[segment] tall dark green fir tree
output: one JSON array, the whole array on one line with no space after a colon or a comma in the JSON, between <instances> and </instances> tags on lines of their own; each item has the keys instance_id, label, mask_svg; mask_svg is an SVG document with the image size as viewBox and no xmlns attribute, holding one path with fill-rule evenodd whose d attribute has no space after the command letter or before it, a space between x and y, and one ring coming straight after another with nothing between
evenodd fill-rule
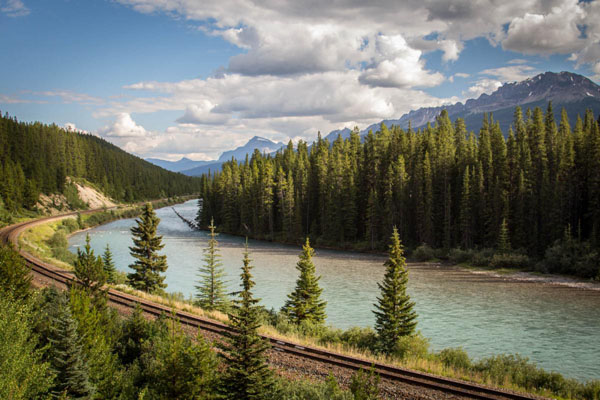
<instances>
[{"instance_id":1,"label":"tall dark green fir tree","mask_svg":"<svg viewBox=\"0 0 600 400\"><path fill-rule=\"evenodd\" d=\"M198 305L207 310L218 310L225 311L230 303L226 293L223 280L224 272L222 265L218 247L216 228L214 224L214 220L211 220L210 228L210 238L208 242L208 246L204 251L204 264L199 269L199 275L200 279L196 288L197 292L196 297Z\"/></svg>"},{"instance_id":2,"label":"tall dark green fir tree","mask_svg":"<svg viewBox=\"0 0 600 400\"><path fill-rule=\"evenodd\" d=\"M498 243L497 248L498 246L498 252L502 254L510 253L511 247L509 233L509 231L506 219L503 219L499 230Z\"/></svg>"},{"instance_id":3,"label":"tall dark green fir tree","mask_svg":"<svg viewBox=\"0 0 600 400\"><path fill-rule=\"evenodd\" d=\"M108 283L115 283L116 268L113 260L113 256L109 245L107 244L104 252L102 256L104 270L106 277Z\"/></svg>"},{"instance_id":4,"label":"tall dark green fir tree","mask_svg":"<svg viewBox=\"0 0 600 400\"><path fill-rule=\"evenodd\" d=\"M415 331L417 315L413 309L414 305L406 291L408 280L408 272L405 265L405 259L403 255L403 248L396 228L394 227L390 245L388 259L385 263L386 269L383 282L377 284L382 294L377 299L375 314L376 320L375 328L377 332L380 351L390 353L394 351L399 339L404 336L412 335Z\"/></svg>"},{"instance_id":5,"label":"tall dark green fir tree","mask_svg":"<svg viewBox=\"0 0 600 400\"><path fill-rule=\"evenodd\" d=\"M296 268L300 273L294 291L290 294L282 310L289 318L293 322L298 324L306 321L318 324L324 323L326 317L325 310L326 302L321 299L322 290L317 282L321 279L315 275L315 267L312 261L314 251L310 246L309 238L307 238L297 264Z\"/></svg>"},{"instance_id":6,"label":"tall dark green fir tree","mask_svg":"<svg viewBox=\"0 0 600 400\"><path fill-rule=\"evenodd\" d=\"M86 244L83 251L78 248L78 255L74 265L74 269L75 275L83 287L90 295L95 305L100 305L102 306L106 304L106 294L103 287L108 280L104 271L104 264L101 257L95 255L90 245L90 237L88 233L86 236Z\"/></svg>"},{"instance_id":7,"label":"tall dark green fir tree","mask_svg":"<svg viewBox=\"0 0 600 400\"><path fill-rule=\"evenodd\" d=\"M81 398L89 398L93 393L94 389L89 380L89 369L83 355L81 341L77 331L76 323L72 317L68 302L67 297L63 295L59 295L55 304L56 308L53 315L50 330L49 343L51 344L49 352L49 358L53 370L56 374L55 385L53 391L59 399L64 397L76 399Z\"/></svg>"},{"instance_id":8,"label":"tall dark green fir tree","mask_svg":"<svg viewBox=\"0 0 600 400\"><path fill-rule=\"evenodd\" d=\"M246 241L241 278L242 282L242 290L236 294L240 297L233 301L233 312L229 315L232 331L225 334L225 342L219 345L222 351L221 355L224 359L227 369L222 380L223 384L221 389L225 399L238 400L260 400L273 398L274 385L273 372L267 367L265 352L270 346L264 339L260 337L257 331L260 326L258 299L253 296L252 289L255 284L252 278L251 271L252 267L249 257L247 241Z\"/></svg>"},{"instance_id":9,"label":"tall dark green fir tree","mask_svg":"<svg viewBox=\"0 0 600 400\"><path fill-rule=\"evenodd\" d=\"M134 257L136 261L128 267L135 271L127 275L129 284L136 289L144 291L148 293L163 289L167 286L164 282L165 277L160 274L166 271L168 266L165 254L160 256L157 252L165 246L162 243L162 236L157 236L157 230L160 220L156 215L150 203L147 203L144 207L140 218L136 220L137 226L132 227L131 230L133 237L134 246L130 248L130 254Z\"/></svg>"}]
</instances>

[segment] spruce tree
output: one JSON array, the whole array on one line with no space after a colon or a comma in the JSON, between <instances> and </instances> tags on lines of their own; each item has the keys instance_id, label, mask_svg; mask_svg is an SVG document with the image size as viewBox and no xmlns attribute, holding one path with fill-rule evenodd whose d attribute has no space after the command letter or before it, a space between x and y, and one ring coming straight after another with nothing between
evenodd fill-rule
<instances>
[{"instance_id":1,"label":"spruce tree","mask_svg":"<svg viewBox=\"0 0 600 400\"><path fill-rule=\"evenodd\" d=\"M326 316L325 311L326 302L320 299L322 291L317 282L321 279L315 275L315 267L312 261L314 251L310 246L309 238L307 238L298 262L296 268L300 273L295 290L290 294L282 310L290 319L293 322L298 324L306 321L321 325L325 320Z\"/></svg>"},{"instance_id":2,"label":"spruce tree","mask_svg":"<svg viewBox=\"0 0 600 400\"><path fill-rule=\"evenodd\" d=\"M106 300L106 294L103 287L107 281L106 275L104 271L104 264L102 258L99 256L95 256L94 252L91 248L90 243L90 237L88 233L86 236L86 244L84 247L84 251L78 248L78 255L74 265L74 272L76 277L84 288L92 298L96 306L97 305L104 305Z\"/></svg>"},{"instance_id":3,"label":"spruce tree","mask_svg":"<svg viewBox=\"0 0 600 400\"><path fill-rule=\"evenodd\" d=\"M219 310L224 311L227 309L229 302L225 289L224 283L222 279L225 274L220 261L221 257L219 253L216 229L213 219L208 229L210 229L210 238L208 242L208 246L204 251L204 265L199 268L199 273L200 279L199 283L196 287L197 292L196 297L198 305L207 310Z\"/></svg>"},{"instance_id":4,"label":"spruce tree","mask_svg":"<svg viewBox=\"0 0 600 400\"><path fill-rule=\"evenodd\" d=\"M241 278L242 282L242 290L237 293L240 298L233 301L233 311L229 316L231 331L225 334L225 342L218 345L222 351L221 355L225 362L227 369L222 380L222 391L225 398L233 400L256 400L273 398L274 383L272 371L267 366L265 353L269 346L268 342L259 336L257 331L260 326L258 299L253 296L252 289L255 284L252 278L251 271L252 267L250 263L247 241L246 242Z\"/></svg>"},{"instance_id":5,"label":"spruce tree","mask_svg":"<svg viewBox=\"0 0 600 400\"><path fill-rule=\"evenodd\" d=\"M504 254L509 253L511 248L510 241L508 226L505 217L500 226L498 244L498 249L499 253Z\"/></svg>"},{"instance_id":6,"label":"spruce tree","mask_svg":"<svg viewBox=\"0 0 600 400\"><path fill-rule=\"evenodd\" d=\"M164 246L162 243L162 236L157 236L157 228L160 221L149 202L144 207L141 217L136 220L137 226L131 228L133 238L134 246L129 248L131 255L137 260L133 263L129 267L135 271L127 275L129 284L136 289L144 291L148 293L166 288L167 285L163 282L165 278L160 274L168 269L166 256L157 254Z\"/></svg>"},{"instance_id":7,"label":"spruce tree","mask_svg":"<svg viewBox=\"0 0 600 400\"><path fill-rule=\"evenodd\" d=\"M376 322L375 326L378 336L378 342L380 350L387 353L393 353L400 337L411 335L415 332L417 314L413 311L414 304L406 292L406 288L408 280L408 272L405 266L405 259L403 255L403 248L396 228L394 228L389 249L388 259L385 263L386 269L383 282L378 284L381 294L375 307Z\"/></svg>"},{"instance_id":8,"label":"spruce tree","mask_svg":"<svg viewBox=\"0 0 600 400\"><path fill-rule=\"evenodd\" d=\"M20 300L28 298L31 294L31 280L30 269L25 263L22 257L14 249L11 244L6 246L0 246L0 291L2 297L9 296L16 300Z\"/></svg>"},{"instance_id":9,"label":"spruce tree","mask_svg":"<svg viewBox=\"0 0 600 400\"><path fill-rule=\"evenodd\" d=\"M89 371L87 363L84 359L80 337L77 332L77 328L76 323L72 317L68 302L66 296L60 295L57 299L56 305L48 338L50 343L49 358L52 368L56 375L55 384L53 391L57 396L66 396L69 398L87 398L92 396L94 390L89 381Z\"/></svg>"},{"instance_id":10,"label":"spruce tree","mask_svg":"<svg viewBox=\"0 0 600 400\"><path fill-rule=\"evenodd\" d=\"M103 268L106 275L107 281L109 283L115 283L115 279L116 269L113 259L112 253L108 244L107 244L104 252L102 257L103 261Z\"/></svg>"}]
</instances>

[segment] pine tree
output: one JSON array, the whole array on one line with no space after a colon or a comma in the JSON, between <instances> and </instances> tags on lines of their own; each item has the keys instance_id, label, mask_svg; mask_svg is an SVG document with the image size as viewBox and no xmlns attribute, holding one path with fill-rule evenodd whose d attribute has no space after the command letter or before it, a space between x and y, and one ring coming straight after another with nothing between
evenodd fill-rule
<instances>
[{"instance_id":1,"label":"pine tree","mask_svg":"<svg viewBox=\"0 0 600 400\"><path fill-rule=\"evenodd\" d=\"M82 350L81 342L74 319L72 318L67 299L63 294L57 297L56 309L52 319L49 339L50 347L49 358L53 369L56 374L54 393L58 396L68 396L68 398L87 398L91 396L94 390L89 381L89 373L88 366L84 358Z\"/></svg>"},{"instance_id":2,"label":"pine tree","mask_svg":"<svg viewBox=\"0 0 600 400\"><path fill-rule=\"evenodd\" d=\"M229 300L225 291L224 283L222 279L224 275L224 271L222 265L218 247L217 234L215 230L214 220L211 220L210 228L210 238L208 242L208 246L204 251L204 260L205 264L199 268L200 281L196 287L197 292L196 297L198 305L207 310L218 310L225 311L229 304Z\"/></svg>"},{"instance_id":3,"label":"pine tree","mask_svg":"<svg viewBox=\"0 0 600 400\"><path fill-rule=\"evenodd\" d=\"M107 243L105 250L102 257L103 261L103 266L106 277L108 283L115 283L115 279L116 269L113 259L112 253L108 244Z\"/></svg>"},{"instance_id":4,"label":"pine tree","mask_svg":"<svg viewBox=\"0 0 600 400\"><path fill-rule=\"evenodd\" d=\"M397 230L394 228L389 249L388 259L385 263L386 268L383 283L377 283L382 295L377 298L379 304L375 304L376 328L380 350L387 353L393 353L400 337L414 334L417 315L413 309L414 304L406 292L406 288L408 281L408 271L406 270L402 247Z\"/></svg>"},{"instance_id":5,"label":"pine tree","mask_svg":"<svg viewBox=\"0 0 600 400\"><path fill-rule=\"evenodd\" d=\"M22 257L14 249L11 245L6 246L0 246L0 290L2 297L9 297L16 300L20 300L28 298L31 294L31 280L30 269L25 263Z\"/></svg>"},{"instance_id":6,"label":"pine tree","mask_svg":"<svg viewBox=\"0 0 600 400\"><path fill-rule=\"evenodd\" d=\"M498 249L499 253L504 254L510 252L511 247L508 226L506 220L507 219L503 219L500 226L498 244Z\"/></svg>"},{"instance_id":7,"label":"pine tree","mask_svg":"<svg viewBox=\"0 0 600 400\"><path fill-rule=\"evenodd\" d=\"M136 289L142 290L149 293L160 289L164 289L167 285L163 283L164 277L160 273L166 271L168 266L166 256L156 253L163 248L162 240L162 236L157 236L157 228L160 221L149 202L144 207L141 217L136 220L137 226L131 228L133 238L134 246L130 248L130 253L137 260L129 266L134 272L127 275L129 284Z\"/></svg>"},{"instance_id":8,"label":"pine tree","mask_svg":"<svg viewBox=\"0 0 600 400\"><path fill-rule=\"evenodd\" d=\"M229 315L231 331L225 334L225 342L219 345L222 351L221 355L224 359L227 369L224 376L222 390L225 398L233 400L256 400L273 398L274 383L272 371L268 367L266 362L265 353L269 346L268 342L259 336L257 331L260 326L258 299L254 298L252 290L255 284L252 278L251 271L252 267L250 263L247 241L246 242L241 278L242 282L242 290L238 292L239 298L233 302L233 312Z\"/></svg>"},{"instance_id":9,"label":"pine tree","mask_svg":"<svg viewBox=\"0 0 600 400\"><path fill-rule=\"evenodd\" d=\"M321 325L325 320L326 316L325 311L326 302L321 300L322 290L317 282L321 279L315 275L315 267L312 261L314 251L310 246L309 239L307 238L299 261L296 268L300 273L295 290L290 294L282 310L289 317L291 321L298 324L306 321Z\"/></svg>"},{"instance_id":10,"label":"pine tree","mask_svg":"<svg viewBox=\"0 0 600 400\"><path fill-rule=\"evenodd\" d=\"M88 233L86 236L86 244L83 251L79 248L77 259L74 264L74 272L76 277L86 291L92 298L95 305L104 306L106 302L106 293L103 287L107 281L107 277L104 268L104 264L101 257L95 255L90 245L90 237Z\"/></svg>"}]
</instances>

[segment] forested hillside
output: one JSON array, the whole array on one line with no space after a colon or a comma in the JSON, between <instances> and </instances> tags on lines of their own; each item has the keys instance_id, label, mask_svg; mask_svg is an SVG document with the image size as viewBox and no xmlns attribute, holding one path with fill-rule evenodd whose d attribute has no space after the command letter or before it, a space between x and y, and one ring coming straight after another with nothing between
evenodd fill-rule
<instances>
[{"instance_id":1,"label":"forested hillside","mask_svg":"<svg viewBox=\"0 0 600 400\"><path fill-rule=\"evenodd\" d=\"M126 152L96 136L68 131L54 125L21 122L6 115L0 118L0 198L8 210L16 210L23 207L28 208L34 206L40 193L62 193L65 189L66 177L84 178L93 183L114 199L128 202L175 195L189 194L197 191L199 187L199 180L164 170Z\"/></svg>"},{"instance_id":2,"label":"forested hillside","mask_svg":"<svg viewBox=\"0 0 600 400\"><path fill-rule=\"evenodd\" d=\"M506 138L491 115L485 117L478 134L468 133L462 119L452 123L444 110L434 125L418 131L382 126L377 133L370 132L362 143L356 130L347 140L339 138L331 144L320 137L309 150L307 143L301 141L295 150L292 144L272 157L255 152L251 160L224 163L221 173L203 178L202 196L205 204L200 223L206 226L212 216L223 231L254 236L295 241L307 234L319 244L381 250L396 225L402 240L410 246L425 244L435 248L497 248L499 243L538 258L567 231L569 237L597 248L600 238L600 134L598 124L590 110L572 127L564 110L558 126L550 103L545 114L539 107L523 115L520 108L515 109L513 125Z\"/></svg>"}]
</instances>

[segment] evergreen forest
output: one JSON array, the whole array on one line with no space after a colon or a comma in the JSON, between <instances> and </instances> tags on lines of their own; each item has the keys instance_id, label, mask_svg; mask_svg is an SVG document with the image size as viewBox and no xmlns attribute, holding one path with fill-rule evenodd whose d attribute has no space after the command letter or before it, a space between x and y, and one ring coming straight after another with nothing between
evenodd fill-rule
<instances>
[{"instance_id":1,"label":"evergreen forest","mask_svg":"<svg viewBox=\"0 0 600 400\"><path fill-rule=\"evenodd\" d=\"M485 115L479 133L467 132L462 118L452 122L444 110L434 124L418 130L381 126L377 132L370 131L363 140L356 128L347 140L339 137L331 143L320 136L312 145L301 141L294 147L293 142L273 155L255 153L241 161L232 160L224 164L220 172L202 177L201 196L204 204L197 220L200 226L207 226L211 219L225 232L258 238L300 243L308 234L316 245L363 250L383 250L395 226L403 243L418 250L442 249L435 253L440 257L459 252L503 248L509 264L530 264L551 254L552 260L541 267L545 270L594 277L598 274L598 246L600 239L600 132L598 123L590 110L572 124L564 110L557 120L550 102L546 111L515 108L514 120L509 132L502 132L492 115Z\"/></svg>"},{"instance_id":2,"label":"evergreen forest","mask_svg":"<svg viewBox=\"0 0 600 400\"><path fill-rule=\"evenodd\" d=\"M23 208L33 209L40 194L64 193L70 189L66 177L82 178L98 187L102 192L116 200L130 202L195 193L199 188L199 179L189 177L162 169L126 152L97 136L64 130L56 125L46 125L38 122L32 123L20 122L7 114L0 118L0 199L7 210L13 212Z\"/></svg>"}]
</instances>

